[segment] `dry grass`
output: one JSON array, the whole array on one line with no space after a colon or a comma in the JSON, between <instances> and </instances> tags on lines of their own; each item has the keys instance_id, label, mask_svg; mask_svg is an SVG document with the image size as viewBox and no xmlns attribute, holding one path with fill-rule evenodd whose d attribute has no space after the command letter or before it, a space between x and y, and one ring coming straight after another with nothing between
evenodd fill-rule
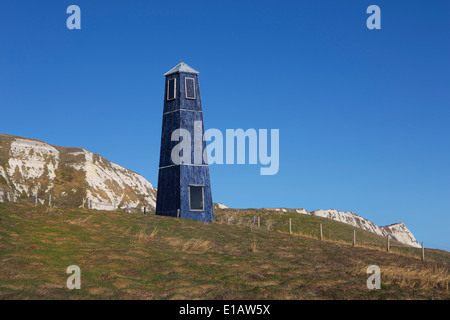
<instances>
[{"instance_id":1,"label":"dry grass","mask_svg":"<svg viewBox=\"0 0 450 320\"><path fill-rule=\"evenodd\" d=\"M390 248L389 253L396 254L394 255L399 255L404 257L413 258L418 260L422 260L420 256L409 253L395 249L396 248ZM381 251L383 252L387 252L387 249L376 246L369 245L365 244L359 245L360 244L356 244L357 247L367 248L373 250Z\"/></svg>"},{"instance_id":2,"label":"dry grass","mask_svg":"<svg viewBox=\"0 0 450 320\"><path fill-rule=\"evenodd\" d=\"M122 233L122 237L127 237L130 232L132 228L133 227L129 227Z\"/></svg>"},{"instance_id":3,"label":"dry grass","mask_svg":"<svg viewBox=\"0 0 450 320\"><path fill-rule=\"evenodd\" d=\"M52 207L50 207L46 209L46 213L49 215L61 215L62 213L58 208Z\"/></svg>"},{"instance_id":4,"label":"dry grass","mask_svg":"<svg viewBox=\"0 0 450 320\"><path fill-rule=\"evenodd\" d=\"M251 247L251 252L253 252L253 253L257 252L257 244L256 235L253 229L253 227L251 227L252 238Z\"/></svg>"},{"instance_id":5,"label":"dry grass","mask_svg":"<svg viewBox=\"0 0 450 320\"><path fill-rule=\"evenodd\" d=\"M257 244L256 239L253 239L252 243L251 244L251 252L255 253L256 251L257 253Z\"/></svg>"},{"instance_id":6,"label":"dry grass","mask_svg":"<svg viewBox=\"0 0 450 320\"><path fill-rule=\"evenodd\" d=\"M227 211L217 217L216 218L215 222L218 223L223 224L230 225L234 224L235 220L237 220L237 212L231 211Z\"/></svg>"},{"instance_id":7,"label":"dry grass","mask_svg":"<svg viewBox=\"0 0 450 320\"><path fill-rule=\"evenodd\" d=\"M442 265L422 266L415 265L405 266L390 265L381 267L380 265L382 283L389 285L396 285L403 288L416 289L427 291L433 289L444 290L448 292L450 277L449 271L447 267ZM368 266L361 266L361 265L354 269L354 274L365 274Z\"/></svg>"},{"instance_id":8,"label":"dry grass","mask_svg":"<svg viewBox=\"0 0 450 320\"><path fill-rule=\"evenodd\" d=\"M254 222L253 218L244 217L236 211L227 211L220 214L222 215L217 216L215 222L221 224L231 225L246 226L253 226Z\"/></svg>"},{"instance_id":9,"label":"dry grass","mask_svg":"<svg viewBox=\"0 0 450 320\"><path fill-rule=\"evenodd\" d=\"M183 244L182 249L184 251L205 253L203 252L209 251L214 248L214 246L212 242L208 240L192 239L189 240Z\"/></svg>"},{"instance_id":10,"label":"dry grass","mask_svg":"<svg viewBox=\"0 0 450 320\"><path fill-rule=\"evenodd\" d=\"M150 242L153 238L155 238L158 233L158 228L159 227L155 226L152 232L148 233L146 227L141 229L136 235L136 241L139 243L146 243Z\"/></svg>"},{"instance_id":11,"label":"dry grass","mask_svg":"<svg viewBox=\"0 0 450 320\"><path fill-rule=\"evenodd\" d=\"M267 230L272 230L274 223L275 222L271 219L267 219L265 223Z\"/></svg>"},{"instance_id":12,"label":"dry grass","mask_svg":"<svg viewBox=\"0 0 450 320\"><path fill-rule=\"evenodd\" d=\"M216 247L214 243L208 240L196 239L195 238L187 240L169 237L164 239L164 242L175 248L180 251L186 252L199 253L204 253L210 251Z\"/></svg>"},{"instance_id":13,"label":"dry grass","mask_svg":"<svg viewBox=\"0 0 450 320\"><path fill-rule=\"evenodd\" d=\"M81 218L73 220L68 221L69 224L76 225L83 225L87 223L90 219L90 217L85 217L87 218Z\"/></svg>"}]
</instances>

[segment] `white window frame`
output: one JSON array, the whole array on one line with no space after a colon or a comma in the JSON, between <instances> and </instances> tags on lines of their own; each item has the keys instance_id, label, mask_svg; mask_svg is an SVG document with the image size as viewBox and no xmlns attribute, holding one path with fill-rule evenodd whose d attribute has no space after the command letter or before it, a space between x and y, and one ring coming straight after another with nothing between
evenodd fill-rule
<instances>
[{"instance_id":1,"label":"white window frame","mask_svg":"<svg viewBox=\"0 0 450 320\"><path fill-rule=\"evenodd\" d=\"M205 210L205 203L204 194L205 186L203 185L189 184L188 187L189 205L189 210L192 211L204 212ZM198 209L192 209L191 204L190 188L191 186L196 187L202 187L202 210Z\"/></svg>"},{"instance_id":2,"label":"white window frame","mask_svg":"<svg viewBox=\"0 0 450 320\"><path fill-rule=\"evenodd\" d=\"M177 86L176 88L177 83L176 78L170 78L172 79L168 79L167 86L167 98L166 96L167 101L171 101L176 99L177 93L176 95L176 90ZM169 94L170 92L169 88L170 88L169 82L173 80L174 82L174 96L173 98L169 98Z\"/></svg>"},{"instance_id":3,"label":"white window frame","mask_svg":"<svg viewBox=\"0 0 450 320\"><path fill-rule=\"evenodd\" d=\"M196 98L196 91L195 78L189 77L185 77L185 97L186 99L195 100ZM187 89L186 91L187 85L187 79L192 79L193 81L193 87L194 97L188 97L187 94Z\"/></svg>"}]
</instances>

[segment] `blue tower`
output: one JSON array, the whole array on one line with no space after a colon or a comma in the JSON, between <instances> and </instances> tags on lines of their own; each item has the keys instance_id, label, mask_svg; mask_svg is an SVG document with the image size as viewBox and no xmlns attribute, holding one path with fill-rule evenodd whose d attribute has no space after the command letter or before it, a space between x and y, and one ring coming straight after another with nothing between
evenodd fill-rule
<instances>
[{"instance_id":1,"label":"blue tower","mask_svg":"<svg viewBox=\"0 0 450 320\"><path fill-rule=\"evenodd\" d=\"M207 143L203 140L204 132L203 117L198 78L199 72L182 62L165 74L165 90L159 171L156 210L157 215L169 216L211 222L214 218L208 162L203 155Z\"/></svg>"}]
</instances>

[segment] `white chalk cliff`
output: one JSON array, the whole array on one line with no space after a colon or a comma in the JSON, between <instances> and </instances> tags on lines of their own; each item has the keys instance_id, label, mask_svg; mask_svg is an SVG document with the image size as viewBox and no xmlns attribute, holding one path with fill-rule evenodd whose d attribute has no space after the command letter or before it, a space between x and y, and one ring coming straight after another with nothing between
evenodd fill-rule
<instances>
[{"instance_id":1,"label":"white chalk cliff","mask_svg":"<svg viewBox=\"0 0 450 320\"><path fill-rule=\"evenodd\" d=\"M411 246L420 248L421 246L415 238L411 231L406 227L404 223L398 223L390 225L381 227L379 228L383 231L383 235L387 236L387 235L401 243L407 244Z\"/></svg>"},{"instance_id":2,"label":"white chalk cliff","mask_svg":"<svg viewBox=\"0 0 450 320\"><path fill-rule=\"evenodd\" d=\"M93 209L111 210L122 208L132 208L155 207L156 199L156 189L142 176L107 160L101 156L83 149L59 147L36 140L0 134L0 202L12 199L13 194L15 198L26 197L31 197L36 194L41 204L51 193L54 203L73 205L88 205L91 200Z\"/></svg>"}]
</instances>

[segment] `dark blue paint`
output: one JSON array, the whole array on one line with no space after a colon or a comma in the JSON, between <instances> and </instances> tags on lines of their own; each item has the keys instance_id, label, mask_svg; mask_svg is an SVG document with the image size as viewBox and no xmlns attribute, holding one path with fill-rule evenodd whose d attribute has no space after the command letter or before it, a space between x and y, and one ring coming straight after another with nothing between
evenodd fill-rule
<instances>
[{"instance_id":1,"label":"dark blue paint","mask_svg":"<svg viewBox=\"0 0 450 320\"><path fill-rule=\"evenodd\" d=\"M180 218L190 219L211 222L214 218L209 171L209 168L204 160L201 166L183 165L174 165L171 159L171 152L174 146L178 144L178 141L171 141L171 136L173 131L179 128L187 129L191 135L191 163L194 163L194 121L201 121L203 125L203 117L199 86L198 75L187 73L178 73L169 75L165 79L166 82L165 86L163 120L161 139L160 166L158 180L158 187L156 209L156 214L159 215L177 217L179 209ZM189 205L189 185L204 185L204 211L191 211ZM185 77L195 78L195 91L196 99L186 99L185 92ZM167 102L168 79L176 78L176 99ZM206 142L202 141L202 150L206 149ZM201 131L204 135L204 124Z\"/></svg>"}]
</instances>

